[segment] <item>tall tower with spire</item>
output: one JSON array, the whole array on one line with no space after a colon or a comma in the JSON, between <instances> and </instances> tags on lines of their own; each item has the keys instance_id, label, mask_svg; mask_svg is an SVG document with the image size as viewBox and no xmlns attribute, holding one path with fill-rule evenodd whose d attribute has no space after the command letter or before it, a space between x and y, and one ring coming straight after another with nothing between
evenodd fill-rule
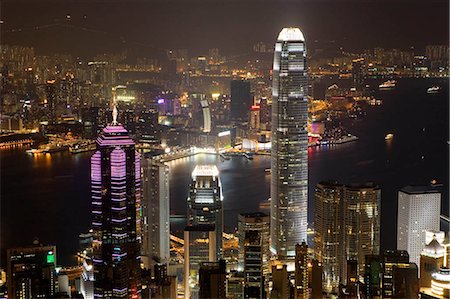
<instances>
[{"instance_id":1,"label":"tall tower with spire","mask_svg":"<svg viewBox=\"0 0 450 299\"><path fill-rule=\"evenodd\" d=\"M113 115L113 121L100 134L97 139L97 149L91 158L91 178L92 220L94 239L93 245L94 249L93 261L95 278L94 289L94 297L99 298L139 298L141 293L140 258L140 208L141 188L140 155L136 152L134 143L123 126L117 122L117 109L114 104Z\"/></svg>"},{"instance_id":2,"label":"tall tower with spire","mask_svg":"<svg viewBox=\"0 0 450 299\"><path fill-rule=\"evenodd\" d=\"M308 141L307 130L308 110L307 89L308 83L305 40L303 35L299 28L283 28L279 35L275 47L273 67L272 136L271 167L271 223L270 227L271 245L271 252L280 259L293 259L295 255L295 245L307 240L307 208L308 176Z\"/></svg>"}]
</instances>

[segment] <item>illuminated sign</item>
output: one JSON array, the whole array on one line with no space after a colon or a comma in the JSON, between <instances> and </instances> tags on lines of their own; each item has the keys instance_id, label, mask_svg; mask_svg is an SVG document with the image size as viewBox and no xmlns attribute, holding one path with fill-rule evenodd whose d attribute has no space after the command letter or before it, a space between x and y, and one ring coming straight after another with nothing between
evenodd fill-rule
<instances>
[{"instance_id":1,"label":"illuminated sign","mask_svg":"<svg viewBox=\"0 0 450 299\"><path fill-rule=\"evenodd\" d=\"M55 262L55 257L53 253L53 251L49 251L47 255L47 263L49 263L50 264Z\"/></svg>"},{"instance_id":2,"label":"illuminated sign","mask_svg":"<svg viewBox=\"0 0 450 299\"><path fill-rule=\"evenodd\" d=\"M157 103L160 104L164 104L165 100L163 99L158 99Z\"/></svg>"}]
</instances>

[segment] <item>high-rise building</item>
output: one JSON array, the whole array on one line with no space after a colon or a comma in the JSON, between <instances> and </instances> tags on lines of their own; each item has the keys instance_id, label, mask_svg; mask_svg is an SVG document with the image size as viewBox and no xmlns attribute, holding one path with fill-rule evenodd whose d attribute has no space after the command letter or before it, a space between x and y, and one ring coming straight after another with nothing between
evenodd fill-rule
<instances>
[{"instance_id":1,"label":"high-rise building","mask_svg":"<svg viewBox=\"0 0 450 299\"><path fill-rule=\"evenodd\" d=\"M411 262L420 265L420 255L426 244L426 230L440 231L441 194L437 189L431 186L407 186L400 190L398 194L398 202L397 245L397 250L406 250L409 254Z\"/></svg>"},{"instance_id":2,"label":"high-rise building","mask_svg":"<svg viewBox=\"0 0 450 299\"><path fill-rule=\"evenodd\" d=\"M232 271L228 274L227 281L227 298L234 299L243 299L244 291L244 279L243 272Z\"/></svg>"},{"instance_id":3,"label":"high-rise building","mask_svg":"<svg viewBox=\"0 0 450 299\"><path fill-rule=\"evenodd\" d=\"M270 298L275 299L279 299L290 298L291 283L290 283L287 269L287 265L279 264L281 265L272 265L272 288Z\"/></svg>"},{"instance_id":4,"label":"high-rise building","mask_svg":"<svg viewBox=\"0 0 450 299\"><path fill-rule=\"evenodd\" d=\"M323 263L324 281L325 291L337 290L339 285L340 279L344 275L343 271L345 262L343 238L344 232L343 218L343 201L344 185L334 182L322 182L316 185L315 192L315 210L314 229L315 257Z\"/></svg>"},{"instance_id":5,"label":"high-rise building","mask_svg":"<svg viewBox=\"0 0 450 299\"><path fill-rule=\"evenodd\" d=\"M365 260L365 264L364 285L365 287L363 291L366 299L370 299L375 298L380 298L381 292L381 278L382 270L380 256L378 255L366 255Z\"/></svg>"},{"instance_id":6,"label":"high-rise building","mask_svg":"<svg viewBox=\"0 0 450 299\"><path fill-rule=\"evenodd\" d=\"M247 230L245 233L243 245L244 247L244 298L249 298L260 299L265 298L265 292L263 270L263 247L261 231L257 231Z\"/></svg>"},{"instance_id":7,"label":"high-rise building","mask_svg":"<svg viewBox=\"0 0 450 299\"><path fill-rule=\"evenodd\" d=\"M302 244L296 244L295 271L295 299L305 299L309 298L309 289L308 266L308 247L306 243L302 241Z\"/></svg>"},{"instance_id":8,"label":"high-rise building","mask_svg":"<svg viewBox=\"0 0 450 299\"><path fill-rule=\"evenodd\" d=\"M210 133L211 131L211 113L209 105L207 98L203 98L205 99L200 100L200 102L202 109L203 121L202 132L206 133Z\"/></svg>"},{"instance_id":9,"label":"high-rise building","mask_svg":"<svg viewBox=\"0 0 450 299\"><path fill-rule=\"evenodd\" d=\"M97 149L91 158L91 178L93 241L93 262L95 279L94 288L94 296L99 297L130 298L137 298L141 292L140 271L140 216L141 180L140 155L136 152L134 143L123 126L117 123L117 110L114 105L113 122L105 128L97 139Z\"/></svg>"},{"instance_id":10,"label":"high-rise building","mask_svg":"<svg viewBox=\"0 0 450 299\"><path fill-rule=\"evenodd\" d=\"M246 232L251 231L257 231L260 233L262 245L262 269L265 279L265 286L266 294L268 291L268 285L270 277L270 270L269 266L270 258L270 251L269 247L270 237L270 231L269 227L270 223L270 218L267 214L260 212L256 212L252 213L243 213L238 216L238 240L239 238L238 264L240 269L244 269L244 244L245 236Z\"/></svg>"},{"instance_id":11,"label":"high-rise building","mask_svg":"<svg viewBox=\"0 0 450 299\"><path fill-rule=\"evenodd\" d=\"M136 128L138 135L140 143L146 143L150 145L157 146L161 143L161 131L158 124L158 112L154 110L144 110L140 112L137 125L136 124Z\"/></svg>"},{"instance_id":12,"label":"high-rise building","mask_svg":"<svg viewBox=\"0 0 450 299\"><path fill-rule=\"evenodd\" d=\"M226 265L225 260L220 260L217 262L205 262L200 264L199 277L199 282L200 288L199 295L199 299L207 299L211 298L224 299L226 298Z\"/></svg>"},{"instance_id":13,"label":"high-rise building","mask_svg":"<svg viewBox=\"0 0 450 299\"><path fill-rule=\"evenodd\" d=\"M381 189L377 186L370 184L345 186L336 182L321 182L316 186L315 193L315 254L317 259L324 264L324 289L328 292L336 292L340 284L348 283L347 270L347 260L353 260L357 261L358 277L363 278L365 270L365 255L379 255L380 245L380 213Z\"/></svg>"},{"instance_id":14,"label":"high-rise building","mask_svg":"<svg viewBox=\"0 0 450 299\"><path fill-rule=\"evenodd\" d=\"M240 121L247 121L248 119L249 110L253 102L250 90L250 82L241 80L231 80L231 97L230 118L231 120Z\"/></svg>"},{"instance_id":15,"label":"high-rise building","mask_svg":"<svg viewBox=\"0 0 450 299\"><path fill-rule=\"evenodd\" d=\"M273 66L272 137L271 166L272 170L271 185L271 252L280 259L288 258L292 259L295 255L295 245L307 240L307 218L308 164L308 138L307 134L308 106L307 92L308 82L306 63L306 52L304 36L299 28L284 28L280 33L276 42Z\"/></svg>"},{"instance_id":16,"label":"high-rise building","mask_svg":"<svg viewBox=\"0 0 450 299\"><path fill-rule=\"evenodd\" d=\"M56 246L43 246L36 242L33 246L7 249L7 279L8 297L21 299L36 298L50 298L54 296L56 292L56 274L55 270L56 264Z\"/></svg>"},{"instance_id":17,"label":"high-rise building","mask_svg":"<svg viewBox=\"0 0 450 299\"><path fill-rule=\"evenodd\" d=\"M323 297L323 293L322 295L323 289L322 284L323 268L323 264L318 261L319 260L313 259L310 266L308 266L308 270L309 284L311 290L310 294L311 294L310 298L313 299L322 299Z\"/></svg>"},{"instance_id":18,"label":"high-rise building","mask_svg":"<svg viewBox=\"0 0 450 299\"><path fill-rule=\"evenodd\" d=\"M213 262L217 261L216 246L216 232L214 224L199 223L201 224L187 225L184 232L184 290L186 299L194 298L198 298L199 292L199 274L200 264L206 262Z\"/></svg>"},{"instance_id":19,"label":"high-rise building","mask_svg":"<svg viewBox=\"0 0 450 299\"><path fill-rule=\"evenodd\" d=\"M142 260L147 269L152 269L155 264L164 263L168 262L170 255L170 210L169 206L170 202L169 193L169 167L163 163L151 158L145 158L142 163L143 175L143 189L142 212L143 217L142 226Z\"/></svg>"},{"instance_id":20,"label":"high-rise building","mask_svg":"<svg viewBox=\"0 0 450 299\"><path fill-rule=\"evenodd\" d=\"M260 106L254 105L253 105L250 110L249 126L251 130L255 130L256 131L260 129Z\"/></svg>"},{"instance_id":21,"label":"high-rise building","mask_svg":"<svg viewBox=\"0 0 450 299\"><path fill-rule=\"evenodd\" d=\"M343 216L344 222L345 238L344 242L345 246L345 250L344 255L347 260L352 259L357 260L359 278L364 276L364 270L365 256L372 254L379 254L380 248L380 228L381 188L372 184L366 184L364 185L350 185L345 187L344 196L344 212Z\"/></svg>"},{"instance_id":22,"label":"high-rise building","mask_svg":"<svg viewBox=\"0 0 450 299\"><path fill-rule=\"evenodd\" d=\"M210 224L214 225L216 233L216 260L220 259L222 255L223 218L223 207L222 188L219 176L219 171L216 165L197 165L192 173L192 181L190 187L190 191L188 199L188 224L192 225L203 224Z\"/></svg>"},{"instance_id":23,"label":"high-rise building","mask_svg":"<svg viewBox=\"0 0 450 299\"><path fill-rule=\"evenodd\" d=\"M419 290L418 273L417 265L414 263L410 263L408 254L406 251L398 250L386 250L381 257L382 273L381 277L382 279L382 298L417 298Z\"/></svg>"}]
</instances>

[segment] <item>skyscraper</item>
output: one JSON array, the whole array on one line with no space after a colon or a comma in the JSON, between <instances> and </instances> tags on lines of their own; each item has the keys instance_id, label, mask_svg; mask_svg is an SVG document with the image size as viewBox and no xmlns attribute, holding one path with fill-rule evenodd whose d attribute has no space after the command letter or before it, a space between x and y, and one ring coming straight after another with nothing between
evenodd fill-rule
<instances>
[{"instance_id":1,"label":"skyscraper","mask_svg":"<svg viewBox=\"0 0 450 299\"><path fill-rule=\"evenodd\" d=\"M367 184L355 184L345 186L344 197L344 213L342 219L344 219L345 241L344 239L345 249L344 255L347 260L352 259L357 260L357 268L359 277L364 277L364 270L365 256L372 254L379 254L380 248L380 218L381 196L381 187L369 183ZM347 279L347 273L345 272L345 279Z\"/></svg>"},{"instance_id":2,"label":"skyscraper","mask_svg":"<svg viewBox=\"0 0 450 299\"><path fill-rule=\"evenodd\" d=\"M344 284L349 278L347 274L347 260L353 260L357 261L357 273L361 279L364 275L365 255L379 254L380 240L380 213L381 189L377 186L371 184L357 185L343 185L336 182L321 182L315 188L315 254L317 259L323 263L324 275L324 287L327 292L337 291L339 283Z\"/></svg>"},{"instance_id":3,"label":"skyscraper","mask_svg":"<svg viewBox=\"0 0 450 299\"><path fill-rule=\"evenodd\" d=\"M343 275L343 271L345 260L344 254L343 233L343 199L344 186L336 182L322 182L316 185L315 192L314 234L315 250L315 257L323 263L324 280L325 290L338 289L340 279Z\"/></svg>"},{"instance_id":4,"label":"skyscraper","mask_svg":"<svg viewBox=\"0 0 450 299\"><path fill-rule=\"evenodd\" d=\"M435 188L430 186L407 186L400 190L398 194L398 208L397 241L397 250L406 250L409 254L411 262L420 265L420 255L426 244L426 230L439 231L440 227L441 197L441 193Z\"/></svg>"},{"instance_id":5,"label":"skyscraper","mask_svg":"<svg viewBox=\"0 0 450 299\"><path fill-rule=\"evenodd\" d=\"M296 246L295 279L295 299L305 299L309 298L309 289L308 266L308 247L304 241L302 244L297 244Z\"/></svg>"},{"instance_id":6,"label":"skyscraper","mask_svg":"<svg viewBox=\"0 0 450 299\"><path fill-rule=\"evenodd\" d=\"M192 173L192 181L190 187L190 191L188 199L188 225L209 224L214 225L216 234L216 248L217 260L221 258L222 254L223 219L223 209L221 183L220 181L218 168L214 165L197 165Z\"/></svg>"},{"instance_id":7,"label":"skyscraper","mask_svg":"<svg viewBox=\"0 0 450 299\"><path fill-rule=\"evenodd\" d=\"M307 91L308 79L306 65L306 55L305 40L301 31L297 28L284 28L280 33L276 42L273 66L272 137L272 143L271 166L272 170L271 187L271 252L281 259L295 256L295 245L307 240L307 202L308 180L308 141L307 130L308 108Z\"/></svg>"},{"instance_id":8,"label":"skyscraper","mask_svg":"<svg viewBox=\"0 0 450 299\"><path fill-rule=\"evenodd\" d=\"M145 158L142 163L143 173L143 190L142 213L143 217L142 226L142 258L144 265L151 270L156 263L167 263L170 256L170 213L169 206L170 202L169 193L169 170L168 166L151 158Z\"/></svg>"},{"instance_id":9,"label":"skyscraper","mask_svg":"<svg viewBox=\"0 0 450 299\"><path fill-rule=\"evenodd\" d=\"M243 244L244 264L244 298L265 298L264 280L263 271L263 244L261 232L262 231L246 230Z\"/></svg>"},{"instance_id":10,"label":"skyscraper","mask_svg":"<svg viewBox=\"0 0 450 299\"><path fill-rule=\"evenodd\" d=\"M91 181L93 228L93 262L95 279L94 288L94 296L105 298L137 298L141 292L140 271L140 204L141 190L140 156L135 150L135 145L129 136L127 130L117 122L117 110L114 106L112 123L105 128L97 139L97 149L91 158Z\"/></svg>"},{"instance_id":11,"label":"skyscraper","mask_svg":"<svg viewBox=\"0 0 450 299\"><path fill-rule=\"evenodd\" d=\"M55 271L56 263L56 246L43 246L36 242L33 246L7 249L7 274L8 298L49 298L56 294L56 275Z\"/></svg>"},{"instance_id":12,"label":"skyscraper","mask_svg":"<svg viewBox=\"0 0 450 299\"><path fill-rule=\"evenodd\" d=\"M199 299L220 298L226 298L226 265L225 260L220 260L217 262L205 262L200 264L199 275L199 284L200 288L199 295Z\"/></svg>"},{"instance_id":13,"label":"skyscraper","mask_svg":"<svg viewBox=\"0 0 450 299\"><path fill-rule=\"evenodd\" d=\"M232 80L231 83L231 99L230 118L231 120L240 121L248 121L249 110L253 102L250 90L250 82L241 80Z\"/></svg>"}]
</instances>

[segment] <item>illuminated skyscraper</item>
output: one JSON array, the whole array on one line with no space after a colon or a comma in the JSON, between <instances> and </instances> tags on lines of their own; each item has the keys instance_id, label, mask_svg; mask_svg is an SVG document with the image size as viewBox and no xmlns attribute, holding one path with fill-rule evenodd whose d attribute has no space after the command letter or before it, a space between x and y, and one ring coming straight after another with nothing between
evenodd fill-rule
<instances>
[{"instance_id":1,"label":"illuminated skyscraper","mask_svg":"<svg viewBox=\"0 0 450 299\"><path fill-rule=\"evenodd\" d=\"M151 158L145 158L142 163L143 173L143 190L142 213L143 217L142 226L142 260L144 264L148 269L152 269L155 264L160 263L167 263L170 256L170 247L169 240L170 236L169 203L169 167L163 163Z\"/></svg>"},{"instance_id":2,"label":"illuminated skyscraper","mask_svg":"<svg viewBox=\"0 0 450 299\"><path fill-rule=\"evenodd\" d=\"M409 254L411 262L420 265L420 255L426 244L426 230L440 231L441 193L435 188L427 186L407 186L400 190L398 194L398 214L397 237L397 250L406 250Z\"/></svg>"},{"instance_id":3,"label":"illuminated skyscraper","mask_svg":"<svg viewBox=\"0 0 450 299\"><path fill-rule=\"evenodd\" d=\"M210 224L215 226L216 238L216 250L217 260L221 258L222 254L223 219L223 211L221 183L219 177L219 171L215 165L197 165L192 173L192 180L190 188L190 193L188 199L188 225Z\"/></svg>"},{"instance_id":4,"label":"illuminated skyscraper","mask_svg":"<svg viewBox=\"0 0 450 299\"><path fill-rule=\"evenodd\" d=\"M328 292L337 291L340 283L344 284L352 278L347 268L349 259L356 261L356 268L358 276L362 278L364 275L365 255L379 255L380 243L380 212L381 190L378 186L371 184L345 186L336 182L321 182L315 188L315 220L314 224L315 254L316 258L323 263L324 277L324 289Z\"/></svg>"},{"instance_id":5,"label":"illuminated skyscraper","mask_svg":"<svg viewBox=\"0 0 450 299\"><path fill-rule=\"evenodd\" d=\"M94 238L93 243L94 252L93 261L95 281L94 286L94 297L101 298L135 298L139 296L141 286L140 277L140 221L139 217L140 209L140 156L135 150L135 145L122 125L117 123L117 111L114 106L113 117L113 122L104 129L97 139L97 149L91 158L92 221Z\"/></svg>"},{"instance_id":6,"label":"illuminated skyscraper","mask_svg":"<svg viewBox=\"0 0 450 299\"><path fill-rule=\"evenodd\" d=\"M307 91L308 79L306 65L306 55L305 40L301 31L297 28L284 28L280 33L276 42L273 66L272 139L271 174L271 252L282 259L295 256L295 245L307 240L307 202L308 180L308 141L307 130L308 108Z\"/></svg>"}]
</instances>

